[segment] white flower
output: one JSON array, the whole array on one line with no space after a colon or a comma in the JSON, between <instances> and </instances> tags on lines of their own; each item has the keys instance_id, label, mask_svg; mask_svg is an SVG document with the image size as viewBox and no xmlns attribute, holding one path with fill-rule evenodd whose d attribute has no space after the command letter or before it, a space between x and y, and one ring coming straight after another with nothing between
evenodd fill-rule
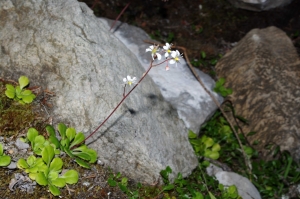
<instances>
[{"instance_id":1,"label":"white flower","mask_svg":"<svg viewBox=\"0 0 300 199\"><path fill-rule=\"evenodd\" d=\"M182 56L177 49L176 51L172 51L171 53L171 57L172 57L170 61L168 62L171 64L172 64L176 63L176 67L177 65L177 64L180 60L180 59Z\"/></svg>"},{"instance_id":2,"label":"white flower","mask_svg":"<svg viewBox=\"0 0 300 199\"><path fill-rule=\"evenodd\" d=\"M132 77L128 75L127 78L123 78L123 81L124 83L129 85L130 87L133 83L134 85L136 81L136 77L130 78Z\"/></svg>"},{"instance_id":3,"label":"white flower","mask_svg":"<svg viewBox=\"0 0 300 199\"><path fill-rule=\"evenodd\" d=\"M165 54L164 56L167 58L171 52L171 48L172 44L166 43L165 47L164 45L163 47Z\"/></svg>"},{"instance_id":4,"label":"white flower","mask_svg":"<svg viewBox=\"0 0 300 199\"><path fill-rule=\"evenodd\" d=\"M158 46L152 45L150 47L146 49L146 52L149 52L150 50L151 54L151 55L154 61L155 57L156 58L159 60L161 59L161 55L156 51L158 51L158 47L160 46L156 45Z\"/></svg>"}]
</instances>

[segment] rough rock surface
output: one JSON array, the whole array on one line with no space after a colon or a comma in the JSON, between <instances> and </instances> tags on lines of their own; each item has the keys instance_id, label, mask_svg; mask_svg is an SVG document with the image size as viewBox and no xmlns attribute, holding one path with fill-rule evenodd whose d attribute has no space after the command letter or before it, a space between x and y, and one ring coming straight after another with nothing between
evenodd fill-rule
<instances>
[{"instance_id":1,"label":"rough rock surface","mask_svg":"<svg viewBox=\"0 0 300 199\"><path fill-rule=\"evenodd\" d=\"M183 59L176 65L170 65L170 70L165 72L165 63L152 69L149 74L150 76L159 88L164 98L176 108L180 118L184 121L185 125L196 133L198 133L202 124L216 111L217 107L211 98L202 87L193 75L185 60ZM115 25L116 30L114 30L113 34L124 43L129 50L134 53L145 70L149 67L149 59L151 59L150 54L145 54L145 49L149 47L150 43L146 43L143 41L152 41L154 45L159 42L151 40L145 31L139 28L123 23L118 22ZM212 92L221 105L223 98L212 91L215 85L214 80L206 74L195 68L195 70L200 78L203 82L208 90ZM112 20L101 18L98 19L107 23L108 30L115 21Z\"/></svg>"},{"instance_id":2,"label":"rough rock surface","mask_svg":"<svg viewBox=\"0 0 300 199\"><path fill-rule=\"evenodd\" d=\"M8 0L0 2L0 77L17 80L20 75L27 75L31 81L31 86L40 86L57 94L53 99L54 108L51 114L55 123L64 122L89 135L113 109L122 98L123 90L123 78L128 75L133 75L140 78L144 72L136 58L107 28L105 24L97 19L86 5L73 0L58 1L54 0ZM167 166L171 167L175 174L180 171L184 176L188 175L197 164L197 160L187 139L187 129L175 110L169 103L165 102L158 89L150 78L146 77L145 79L108 121L89 141L90 146L98 151L99 159L108 166L140 182L152 183L159 178L159 172Z\"/></svg>"},{"instance_id":3,"label":"rough rock surface","mask_svg":"<svg viewBox=\"0 0 300 199\"><path fill-rule=\"evenodd\" d=\"M265 29L252 29L234 48L219 61L216 67L217 76L226 78L226 82L225 86L233 89L233 94L228 97L233 103L237 114L249 120L249 125L240 124L243 130L246 134L252 131L257 132L254 136L247 136L251 143L256 140L260 143L255 147L266 155L267 151L263 147L269 144L279 145L282 150L288 150L293 154L295 158L300 159L300 76L300 62L296 50L288 36L282 31L275 27L269 27Z\"/></svg>"},{"instance_id":4,"label":"rough rock surface","mask_svg":"<svg viewBox=\"0 0 300 199\"><path fill-rule=\"evenodd\" d=\"M293 1L294 0L229 0L233 5L239 8L246 9L246 10L259 11L269 10L274 8L287 5Z\"/></svg>"}]
</instances>

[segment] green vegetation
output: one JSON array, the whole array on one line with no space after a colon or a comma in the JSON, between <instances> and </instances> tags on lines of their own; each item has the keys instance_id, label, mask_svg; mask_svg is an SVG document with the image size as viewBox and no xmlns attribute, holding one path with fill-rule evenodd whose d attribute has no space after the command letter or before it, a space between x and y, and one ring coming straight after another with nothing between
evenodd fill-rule
<instances>
[{"instance_id":1,"label":"green vegetation","mask_svg":"<svg viewBox=\"0 0 300 199\"><path fill-rule=\"evenodd\" d=\"M3 146L0 142L0 166L5 166L9 165L11 161L11 157L4 154L3 147Z\"/></svg>"},{"instance_id":2,"label":"green vegetation","mask_svg":"<svg viewBox=\"0 0 300 199\"><path fill-rule=\"evenodd\" d=\"M76 130L73 128L67 128L66 124L60 123L59 123L57 127L59 133L61 137L61 138L60 142L56 137L54 128L52 126L48 125L46 129L49 135L49 139L51 143L52 143L57 147L61 147L59 148L71 157L76 159L74 160L81 166L85 168L90 168L90 166L86 161L90 163L95 163L97 159L97 152L83 144L81 143L85 140L85 136L82 132L76 133Z\"/></svg>"},{"instance_id":3,"label":"green vegetation","mask_svg":"<svg viewBox=\"0 0 300 199\"><path fill-rule=\"evenodd\" d=\"M225 88L224 86L225 82L225 78L220 78L216 83L215 88L213 90L218 93L224 97L228 96L228 95L232 94L232 89L228 88Z\"/></svg>"},{"instance_id":4,"label":"green vegetation","mask_svg":"<svg viewBox=\"0 0 300 199\"><path fill-rule=\"evenodd\" d=\"M19 79L19 86L14 87L14 86L10 84L6 84L6 89L5 94L8 98L13 99L17 101L22 104L29 103L30 103L34 100L36 96L33 94L31 90L24 89L25 87L29 85L29 79L25 76L21 76Z\"/></svg>"},{"instance_id":5,"label":"green vegetation","mask_svg":"<svg viewBox=\"0 0 300 199\"><path fill-rule=\"evenodd\" d=\"M73 170L68 170L63 175L59 175L62 170L63 162L61 158L55 157L55 152L54 148L50 145L43 147L41 154L41 158L37 158L33 155L28 157L26 161L22 158L17 162L18 168L25 169L25 173L29 173L29 177L34 180L40 185L44 186L48 185L50 192L55 196L60 195L60 191L57 187L62 188L68 184L72 184L77 183L78 179L78 175L77 171Z\"/></svg>"}]
</instances>

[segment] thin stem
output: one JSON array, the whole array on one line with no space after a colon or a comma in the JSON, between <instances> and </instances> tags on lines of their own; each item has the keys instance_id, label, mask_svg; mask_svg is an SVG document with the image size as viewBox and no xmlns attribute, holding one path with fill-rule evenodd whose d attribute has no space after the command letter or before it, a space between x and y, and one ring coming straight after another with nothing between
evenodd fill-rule
<instances>
[{"instance_id":1,"label":"thin stem","mask_svg":"<svg viewBox=\"0 0 300 199\"><path fill-rule=\"evenodd\" d=\"M124 91L122 100L118 103L118 104L113 110L99 126L87 137L80 143L75 146L72 147L72 149L73 149L78 146L82 143L84 142L99 130L100 127L103 126L103 125L112 115L124 101L131 93L140 83L145 77L149 72L153 66L152 64L153 62L153 60L152 60L149 67L145 73L143 75L136 85L125 95L125 91Z\"/></svg>"},{"instance_id":2,"label":"thin stem","mask_svg":"<svg viewBox=\"0 0 300 199\"><path fill-rule=\"evenodd\" d=\"M118 15L110 29L111 30L114 26L115 24L124 12L130 4L132 2L127 3L127 4L123 9L119 15Z\"/></svg>"}]
</instances>

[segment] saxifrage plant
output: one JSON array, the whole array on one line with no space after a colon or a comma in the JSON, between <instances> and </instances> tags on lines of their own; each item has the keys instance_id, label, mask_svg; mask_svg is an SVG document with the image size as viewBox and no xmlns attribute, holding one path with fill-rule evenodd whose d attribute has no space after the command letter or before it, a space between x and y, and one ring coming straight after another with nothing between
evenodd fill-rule
<instances>
[{"instance_id":1,"label":"saxifrage plant","mask_svg":"<svg viewBox=\"0 0 300 199\"><path fill-rule=\"evenodd\" d=\"M25 173L29 173L29 177L34 180L40 185L44 186L48 185L50 192L55 196L61 195L59 189L67 185L65 184L74 184L78 182L78 172L74 170L69 170L62 174L61 174L63 163L62 159L55 156L54 148L50 145L43 147L41 154L42 156L41 158L37 158L34 156L29 156L26 161L21 158L17 164L18 168L25 169Z\"/></svg>"},{"instance_id":2,"label":"saxifrage plant","mask_svg":"<svg viewBox=\"0 0 300 199\"><path fill-rule=\"evenodd\" d=\"M84 133L80 132L76 133L76 130L73 128L67 128L67 127L64 123L59 123L57 127L59 133L62 139L58 140L55 134L55 129L51 126L49 125L45 128L49 135L49 141L54 144L71 157L76 159L74 160L81 166L85 168L90 168L89 162L90 163L95 163L97 159L97 153L94 149L89 148L84 144L82 144L85 139Z\"/></svg>"},{"instance_id":3,"label":"saxifrage plant","mask_svg":"<svg viewBox=\"0 0 300 199\"><path fill-rule=\"evenodd\" d=\"M6 84L6 89L5 93L7 97L15 100L22 104L29 103L30 103L34 100L36 96L33 94L31 90L25 89L24 89L29 83L29 79L25 76L21 76L18 81L19 81L19 86L14 87L14 86L10 84Z\"/></svg>"}]
</instances>

